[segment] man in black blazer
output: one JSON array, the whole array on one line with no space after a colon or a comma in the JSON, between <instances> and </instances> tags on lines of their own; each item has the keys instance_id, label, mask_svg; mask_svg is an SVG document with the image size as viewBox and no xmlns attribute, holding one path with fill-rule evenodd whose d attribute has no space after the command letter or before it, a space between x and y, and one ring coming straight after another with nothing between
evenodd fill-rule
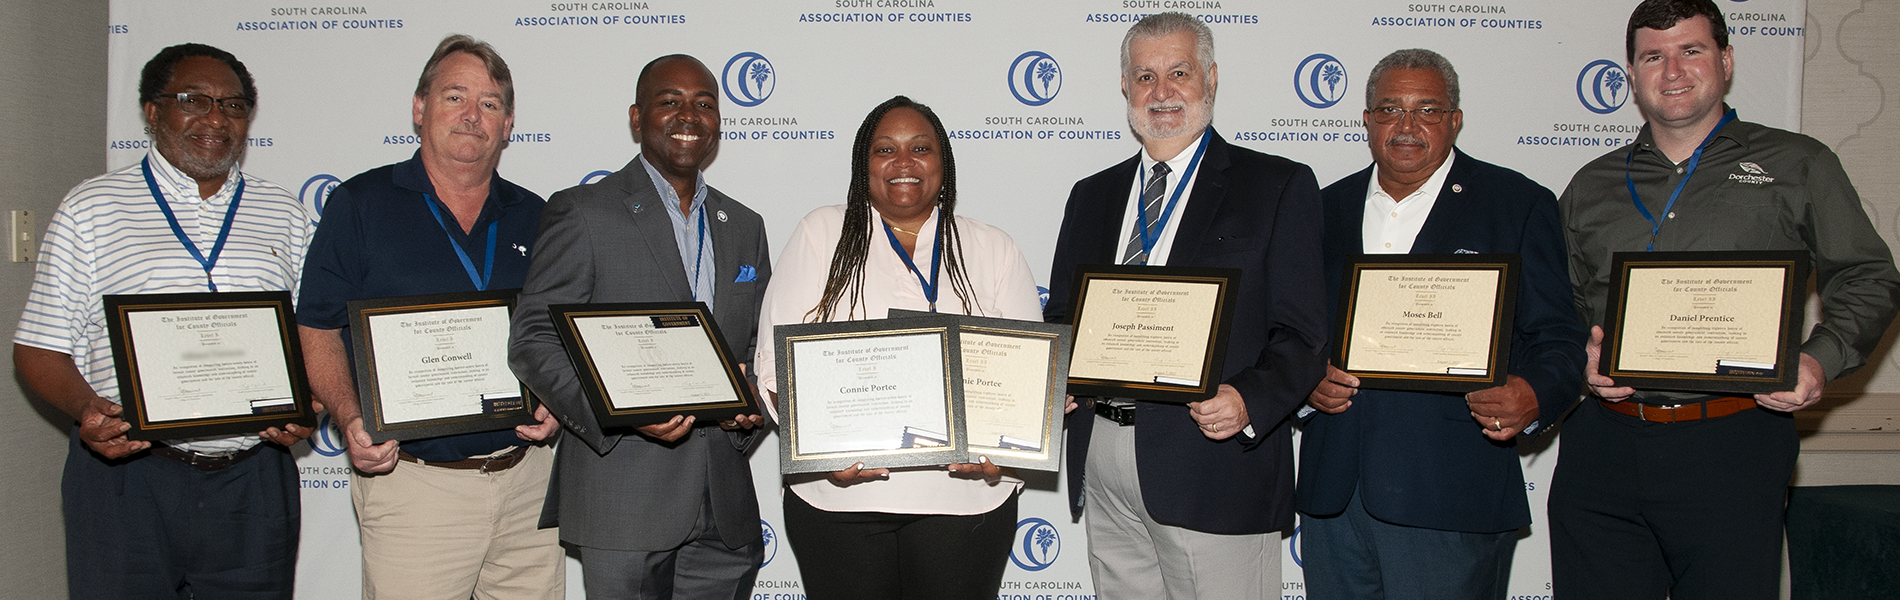
<instances>
[{"instance_id":1,"label":"man in black blazer","mask_svg":"<svg viewBox=\"0 0 1900 600\"><path fill-rule=\"evenodd\" d=\"M1051 292L1045 316L1049 322L1069 322L1074 270L1088 264L1137 264L1239 269L1238 299L1217 396L1189 405L1083 397L1068 417L1071 507L1079 515L1086 510L1092 576L1100 598L1262 598L1280 595L1280 532L1293 526L1290 416L1324 374L1325 314L1321 296L1319 199L1316 179L1306 165L1229 145L1210 126L1217 79L1211 32L1200 21L1180 13L1158 13L1130 28L1123 44L1123 92L1128 101L1130 125L1144 146L1139 155L1076 183L1068 201L1051 272ZM1117 414L1126 424L1098 414Z\"/></svg>"},{"instance_id":2,"label":"man in black blazer","mask_svg":"<svg viewBox=\"0 0 1900 600\"><path fill-rule=\"evenodd\" d=\"M763 551L756 495L745 453L757 440L762 416L742 416L713 425L682 416L632 432L602 430L585 398L547 310L553 303L708 302L730 349L739 357L752 357L757 318L771 269L765 229L760 215L705 184L701 170L717 142L719 131L718 91L712 74L697 59L677 54L654 60L641 72L630 117L642 154L611 176L552 195L543 213L541 237L512 321L510 364L516 375L543 399L571 434L558 455L554 488L562 541L579 546L587 597L650 600L749 597Z\"/></svg>"},{"instance_id":3,"label":"man in black blazer","mask_svg":"<svg viewBox=\"0 0 1900 600\"><path fill-rule=\"evenodd\" d=\"M1456 72L1445 58L1426 49L1394 51L1374 67L1368 84L1366 122L1374 165L1325 188L1325 269L1329 307L1337 308L1346 258L1353 254L1520 254L1521 263L1507 384L1464 395L1358 389L1359 379L1333 366L1310 398L1302 438L1297 506L1301 513L1305 584L1309 598L1505 598L1518 530L1532 521L1515 439L1541 433L1579 398L1585 332L1572 306L1564 243L1553 193L1518 173L1473 159L1452 147L1462 124Z\"/></svg>"}]
</instances>

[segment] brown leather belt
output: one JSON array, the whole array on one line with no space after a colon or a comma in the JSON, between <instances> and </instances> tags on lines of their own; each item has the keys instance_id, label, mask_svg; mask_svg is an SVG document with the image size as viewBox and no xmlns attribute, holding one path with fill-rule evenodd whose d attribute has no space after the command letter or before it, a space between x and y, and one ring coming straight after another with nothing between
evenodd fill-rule
<instances>
[{"instance_id":1,"label":"brown leather belt","mask_svg":"<svg viewBox=\"0 0 1900 600\"><path fill-rule=\"evenodd\" d=\"M490 457L479 457L447 462L426 462L405 451L399 450L399 459L405 461L428 466L451 469L464 470L478 470L484 473L489 473L507 470L519 464L528 453L526 447L517 447L498 456Z\"/></svg>"},{"instance_id":2,"label":"brown leather belt","mask_svg":"<svg viewBox=\"0 0 1900 600\"><path fill-rule=\"evenodd\" d=\"M1615 412L1640 419L1644 421L1658 423L1674 423L1726 417L1747 410L1756 408L1757 404L1753 398L1741 397L1723 397L1701 402L1667 406L1647 405L1632 401L1614 402L1600 401L1601 405Z\"/></svg>"},{"instance_id":3,"label":"brown leather belt","mask_svg":"<svg viewBox=\"0 0 1900 600\"><path fill-rule=\"evenodd\" d=\"M200 471L209 472L223 470L259 453L263 448L262 443L240 451L223 454L203 454L172 447L159 443L153 443L149 450L152 455L180 462Z\"/></svg>"}]
</instances>

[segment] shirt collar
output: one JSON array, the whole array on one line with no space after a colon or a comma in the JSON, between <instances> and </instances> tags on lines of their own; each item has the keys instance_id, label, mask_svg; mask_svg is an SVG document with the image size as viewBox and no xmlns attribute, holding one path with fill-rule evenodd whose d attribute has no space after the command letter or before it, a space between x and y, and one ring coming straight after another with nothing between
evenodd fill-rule
<instances>
[{"instance_id":1,"label":"shirt collar","mask_svg":"<svg viewBox=\"0 0 1900 600\"><path fill-rule=\"evenodd\" d=\"M1747 148L1748 133L1755 124L1742 122L1739 116L1723 127L1715 136L1718 142L1711 142L1709 146L1714 147L1722 140L1728 140L1738 147ZM1635 140L1639 148L1658 157L1666 163L1675 164L1656 148L1652 126L1646 121ZM1724 103L1722 110L1724 114L1733 108Z\"/></svg>"},{"instance_id":2,"label":"shirt collar","mask_svg":"<svg viewBox=\"0 0 1900 600\"><path fill-rule=\"evenodd\" d=\"M392 182L397 187L432 196L436 195L432 182L427 173L426 167L420 158L420 150L417 150L410 159L393 165ZM522 199L516 194L502 194L502 187L506 184L498 172L491 174L488 196L485 204L513 205Z\"/></svg>"},{"instance_id":3,"label":"shirt collar","mask_svg":"<svg viewBox=\"0 0 1900 600\"><path fill-rule=\"evenodd\" d=\"M1178 178L1192 160L1196 150L1200 147L1202 140L1208 133L1208 128L1204 128L1199 136L1174 157L1166 161L1169 165L1171 170L1170 174ZM1144 147L1138 154L1144 172L1152 172L1156 163L1165 161L1158 161L1152 158Z\"/></svg>"},{"instance_id":4,"label":"shirt collar","mask_svg":"<svg viewBox=\"0 0 1900 600\"><path fill-rule=\"evenodd\" d=\"M154 179L164 191L172 195L177 202L193 203L201 200L214 205L228 203L237 189L236 183L243 176L235 163L228 174L224 185L210 198L200 198L198 182L178 169L155 148L147 150L146 162L150 165Z\"/></svg>"},{"instance_id":5,"label":"shirt collar","mask_svg":"<svg viewBox=\"0 0 1900 600\"><path fill-rule=\"evenodd\" d=\"M1435 200L1443 188L1448 176L1450 168L1457 157L1458 152L1454 149L1445 160L1419 188L1405 198L1395 198L1391 200L1401 203L1414 197L1425 198ZM1389 198L1379 184L1378 175L1378 170L1382 168L1375 164L1373 176L1368 186L1367 195L1368 200L1375 197Z\"/></svg>"},{"instance_id":6,"label":"shirt collar","mask_svg":"<svg viewBox=\"0 0 1900 600\"><path fill-rule=\"evenodd\" d=\"M655 167L645 160L644 154L639 154L637 159L646 171L656 191L664 201L669 211L679 212L679 200L677 192ZM707 188L703 172L697 172L694 191L694 196L691 201L691 207L695 212L703 207L707 193Z\"/></svg>"}]
</instances>

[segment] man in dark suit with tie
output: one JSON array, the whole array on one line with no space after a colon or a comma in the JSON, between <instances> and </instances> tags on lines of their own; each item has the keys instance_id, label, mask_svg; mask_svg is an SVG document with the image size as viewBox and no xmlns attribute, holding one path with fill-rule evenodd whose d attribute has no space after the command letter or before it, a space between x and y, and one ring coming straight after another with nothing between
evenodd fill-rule
<instances>
[{"instance_id":1,"label":"man in dark suit with tie","mask_svg":"<svg viewBox=\"0 0 1900 600\"><path fill-rule=\"evenodd\" d=\"M1122 84L1131 126L1144 147L1138 155L1076 183L1068 201L1051 272L1051 292L1045 316L1049 322L1069 322L1073 275L1078 266L1115 263L1239 269L1238 298L1217 395L1189 405L1084 397L1068 417L1071 507L1079 514L1086 510L1091 571L1100 598L1260 598L1277 596L1280 582L1280 533L1293 525L1290 416L1325 372L1325 310L1318 295L1320 235L1318 185L1306 165L1230 145L1210 128L1217 80L1212 33L1190 15L1170 12L1148 16L1131 28L1122 45Z\"/></svg>"},{"instance_id":2,"label":"man in dark suit with tie","mask_svg":"<svg viewBox=\"0 0 1900 600\"><path fill-rule=\"evenodd\" d=\"M683 54L654 59L640 74L630 119L642 153L612 176L554 194L544 210L540 240L513 318L510 364L516 375L544 400L572 435L557 459L555 491L562 540L579 547L587 597L626 599L747 598L763 554L757 501L745 452L758 440L761 415L741 416L713 425L682 416L632 432L603 431L588 404L548 313L552 304L702 301L709 305L735 356L752 357L760 304L771 270L763 219L753 211L705 184L701 170L718 142L720 126L717 81L701 62Z\"/></svg>"},{"instance_id":3,"label":"man in dark suit with tie","mask_svg":"<svg viewBox=\"0 0 1900 600\"><path fill-rule=\"evenodd\" d=\"M1515 439L1541 433L1579 398L1585 333L1572 306L1564 243L1553 193L1518 173L1471 158L1452 147L1462 124L1456 71L1446 59L1430 50L1408 49L1389 54L1370 73L1365 118L1374 165L1325 188L1325 268L1329 307L1337 307L1348 254L1520 254L1521 262L1507 384L1462 395L1358 389L1359 379L1333 366L1307 400L1313 409L1303 429L1297 507L1303 515L1301 535L1307 591L1309 598L1505 598L1518 530L1532 522Z\"/></svg>"}]
</instances>

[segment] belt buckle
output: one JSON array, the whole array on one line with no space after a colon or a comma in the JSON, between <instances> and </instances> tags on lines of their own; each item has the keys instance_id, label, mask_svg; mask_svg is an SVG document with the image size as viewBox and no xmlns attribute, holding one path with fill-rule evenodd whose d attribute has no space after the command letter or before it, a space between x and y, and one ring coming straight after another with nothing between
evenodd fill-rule
<instances>
[{"instance_id":1,"label":"belt buckle","mask_svg":"<svg viewBox=\"0 0 1900 600\"><path fill-rule=\"evenodd\" d=\"M1671 424L1680 422L1675 411L1685 405L1679 404L1660 406L1653 406L1669 416L1669 421L1656 420L1649 418L1644 411L1649 406L1638 402L1639 412L1639 418L1646 421Z\"/></svg>"}]
</instances>

